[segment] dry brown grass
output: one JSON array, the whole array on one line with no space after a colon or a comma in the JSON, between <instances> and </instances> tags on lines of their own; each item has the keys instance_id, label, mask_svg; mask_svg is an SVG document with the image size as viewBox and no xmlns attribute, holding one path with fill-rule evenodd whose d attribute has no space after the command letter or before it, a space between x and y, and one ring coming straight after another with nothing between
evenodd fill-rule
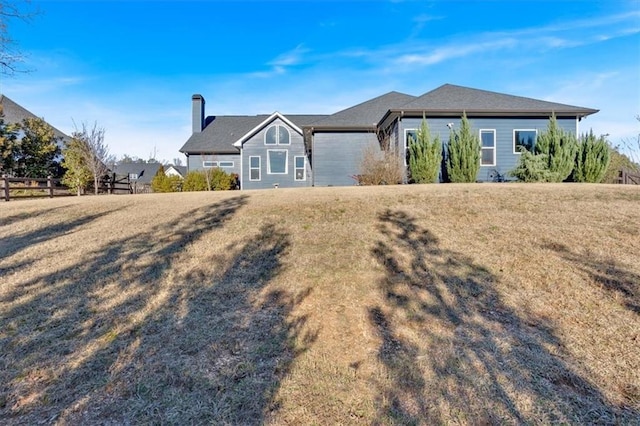
<instances>
[{"instance_id":1,"label":"dry brown grass","mask_svg":"<svg viewBox=\"0 0 640 426\"><path fill-rule=\"evenodd\" d=\"M343 188L90 197L8 202L0 206L0 424L119 424L124 423L203 424L475 424L560 423L640 424L640 190L631 186L474 184Z\"/></svg>"}]
</instances>

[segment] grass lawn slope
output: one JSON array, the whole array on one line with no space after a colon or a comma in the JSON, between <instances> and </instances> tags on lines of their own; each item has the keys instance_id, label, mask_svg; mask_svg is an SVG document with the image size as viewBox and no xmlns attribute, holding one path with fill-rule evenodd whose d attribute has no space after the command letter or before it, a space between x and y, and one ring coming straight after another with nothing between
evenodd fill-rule
<instances>
[{"instance_id":1,"label":"grass lawn slope","mask_svg":"<svg viewBox=\"0 0 640 426\"><path fill-rule=\"evenodd\" d=\"M477 424L565 423L640 424L640 190L631 186L588 185L451 184L396 186L110 196L14 201L0 204L0 424L21 424Z\"/></svg>"}]
</instances>

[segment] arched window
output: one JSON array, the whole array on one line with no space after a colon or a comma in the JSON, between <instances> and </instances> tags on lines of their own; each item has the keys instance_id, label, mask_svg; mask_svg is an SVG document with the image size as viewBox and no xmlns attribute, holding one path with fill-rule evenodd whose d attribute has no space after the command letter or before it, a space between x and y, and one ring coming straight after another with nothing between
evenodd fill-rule
<instances>
[{"instance_id":1,"label":"arched window","mask_svg":"<svg viewBox=\"0 0 640 426\"><path fill-rule=\"evenodd\" d=\"M264 142L265 145L290 145L290 134L287 128L281 125L271 125L265 133Z\"/></svg>"}]
</instances>

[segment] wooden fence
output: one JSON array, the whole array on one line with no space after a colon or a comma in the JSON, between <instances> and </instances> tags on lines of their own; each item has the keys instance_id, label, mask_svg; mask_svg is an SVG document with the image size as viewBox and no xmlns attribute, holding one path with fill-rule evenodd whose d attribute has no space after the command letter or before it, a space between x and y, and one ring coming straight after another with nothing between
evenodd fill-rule
<instances>
[{"instance_id":1,"label":"wooden fence","mask_svg":"<svg viewBox=\"0 0 640 426\"><path fill-rule=\"evenodd\" d=\"M12 198L37 197L47 197L52 198L55 196L65 196L72 195L67 187L61 184L60 179L55 179L50 176L46 178L33 178L9 177L6 175L2 175L0 182L2 185L0 189L2 198L7 202Z\"/></svg>"},{"instance_id":2,"label":"wooden fence","mask_svg":"<svg viewBox=\"0 0 640 426\"><path fill-rule=\"evenodd\" d=\"M51 198L61 196L75 195L75 193L66 186L61 183L61 179L54 178L50 176L46 178L36 178L10 177L6 175L0 176L0 195L6 202L11 199L41 197L47 197ZM98 187L98 193L115 194L130 194L135 192L128 176L118 179L114 173L101 180Z\"/></svg>"},{"instance_id":3,"label":"wooden fence","mask_svg":"<svg viewBox=\"0 0 640 426\"><path fill-rule=\"evenodd\" d=\"M626 170L621 170L619 176L619 183L622 184L631 184L640 185L640 173L636 172L637 173L632 173Z\"/></svg>"},{"instance_id":4,"label":"wooden fence","mask_svg":"<svg viewBox=\"0 0 640 426\"><path fill-rule=\"evenodd\" d=\"M101 180L98 191L102 193L112 194L125 193L131 194L135 192L128 175L119 179L117 177L115 173L107 176Z\"/></svg>"}]
</instances>

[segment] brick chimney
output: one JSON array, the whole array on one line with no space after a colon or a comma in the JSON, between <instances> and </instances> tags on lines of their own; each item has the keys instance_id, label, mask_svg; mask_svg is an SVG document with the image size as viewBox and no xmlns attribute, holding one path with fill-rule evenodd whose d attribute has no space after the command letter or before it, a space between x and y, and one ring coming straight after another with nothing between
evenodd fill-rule
<instances>
[{"instance_id":1,"label":"brick chimney","mask_svg":"<svg viewBox=\"0 0 640 426\"><path fill-rule=\"evenodd\" d=\"M199 94L194 94L192 97L192 133L200 133L203 129L204 124L205 120L205 100L203 96Z\"/></svg>"}]
</instances>

